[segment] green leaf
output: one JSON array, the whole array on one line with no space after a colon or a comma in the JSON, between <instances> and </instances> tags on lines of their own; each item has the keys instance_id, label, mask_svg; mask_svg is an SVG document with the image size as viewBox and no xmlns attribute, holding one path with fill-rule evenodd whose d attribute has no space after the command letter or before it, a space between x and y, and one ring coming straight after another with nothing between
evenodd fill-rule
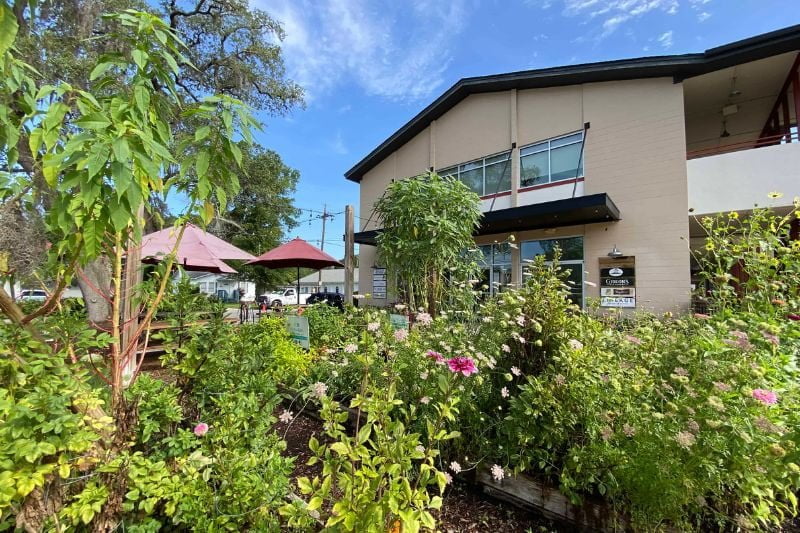
<instances>
[{"instance_id":1,"label":"green leaf","mask_svg":"<svg viewBox=\"0 0 800 533\"><path fill-rule=\"evenodd\" d=\"M112 67L116 64L113 62L101 62L96 65L90 74L90 81L93 81L100 77Z\"/></svg>"},{"instance_id":2,"label":"green leaf","mask_svg":"<svg viewBox=\"0 0 800 533\"><path fill-rule=\"evenodd\" d=\"M331 445L331 449L341 455L347 455L349 451L347 445L341 442L336 442Z\"/></svg>"},{"instance_id":3,"label":"green leaf","mask_svg":"<svg viewBox=\"0 0 800 533\"><path fill-rule=\"evenodd\" d=\"M93 130L102 130L107 128L111 125L111 121L104 115L100 113L92 113L82 117L76 121L77 125L83 128Z\"/></svg>"},{"instance_id":4,"label":"green leaf","mask_svg":"<svg viewBox=\"0 0 800 533\"><path fill-rule=\"evenodd\" d=\"M150 103L150 93L145 87L141 85L137 85L134 89L134 96L137 108L144 118L146 118L148 113L147 113Z\"/></svg>"},{"instance_id":5,"label":"green leaf","mask_svg":"<svg viewBox=\"0 0 800 533\"><path fill-rule=\"evenodd\" d=\"M6 2L3 2L0 6L0 55L4 55L14 43L18 29L18 25L16 17Z\"/></svg>"},{"instance_id":6,"label":"green leaf","mask_svg":"<svg viewBox=\"0 0 800 533\"><path fill-rule=\"evenodd\" d=\"M309 502L307 508L308 511L313 511L320 508L323 502L322 498L318 496L314 496Z\"/></svg>"},{"instance_id":7,"label":"green leaf","mask_svg":"<svg viewBox=\"0 0 800 533\"><path fill-rule=\"evenodd\" d=\"M112 146L112 151L113 149L115 159L120 162L127 162L130 157L130 148L127 141L124 137L119 137L113 141Z\"/></svg>"},{"instance_id":8,"label":"green leaf","mask_svg":"<svg viewBox=\"0 0 800 533\"><path fill-rule=\"evenodd\" d=\"M195 164L197 175L200 179L204 178L208 170L209 166L209 153L203 149L202 151L198 152Z\"/></svg>"},{"instance_id":9,"label":"green leaf","mask_svg":"<svg viewBox=\"0 0 800 533\"><path fill-rule=\"evenodd\" d=\"M210 133L210 127L206 125L201 127L196 130L195 135L195 141L200 141L206 138Z\"/></svg>"},{"instance_id":10,"label":"green leaf","mask_svg":"<svg viewBox=\"0 0 800 533\"><path fill-rule=\"evenodd\" d=\"M145 51L138 49L132 50L132 57L137 66L142 70L145 70L149 56Z\"/></svg>"}]
</instances>

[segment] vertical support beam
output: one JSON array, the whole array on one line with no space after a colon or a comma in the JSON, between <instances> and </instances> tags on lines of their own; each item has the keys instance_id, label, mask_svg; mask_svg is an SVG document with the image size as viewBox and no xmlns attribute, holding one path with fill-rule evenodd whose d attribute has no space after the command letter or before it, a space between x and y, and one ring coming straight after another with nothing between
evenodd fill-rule
<instances>
[{"instance_id":1,"label":"vertical support beam","mask_svg":"<svg viewBox=\"0 0 800 533\"><path fill-rule=\"evenodd\" d=\"M429 167L435 172L437 168L436 159L436 127L437 121L433 120L430 125L429 129L430 133L429 154Z\"/></svg>"},{"instance_id":2,"label":"vertical support beam","mask_svg":"<svg viewBox=\"0 0 800 533\"><path fill-rule=\"evenodd\" d=\"M786 142L791 142L790 134L791 124L788 94L787 90L783 95L781 102L782 120L783 120L781 132L785 135Z\"/></svg>"},{"instance_id":3,"label":"vertical support beam","mask_svg":"<svg viewBox=\"0 0 800 533\"><path fill-rule=\"evenodd\" d=\"M512 263L511 266L512 270L511 275L511 281L515 288L520 288L523 283L521 253L520 245L517 234L511 234L514 238L514 244L516 245L511 248L511 259Z\"/></svg>"},{"instance_id":4,"label":"vertical support beam","mask_svg":"<svg viewBox=\"0 0 800 533\"><path fill-rule=\"evenodd\" d=\"M345 262L344 297L346 305L352 305L353 301L354 285L354 270L355 266L354 243L354 209L352 205L347 205L345 209L345 234L344 238L345 244Z\"/></svg>"},{"instance_id":5,"label":"vertical support beam","mask_svg":"<svg viewBox=\"0 0 800 533\"><path fill-rule=\"evenodd\" d=\"M794 123L796 127L800 128L800 67L793 72L792 85L794 105ZM796 142L800 142L800 132L798 132L798 138L793 140Z\"/></svg>"},{"instance_id":6,"label":"vertical support beam","mask_svg":"<svg viewBox=\"0 0 800 533\"><path fill-rule=\"evenodd\" d=\"M511 207L518 207L518 190L520 182L519 154L518 141L518 98L517 89L512 89L510 96L510 123L511 159Z\"/></svg>"}]
</instances>

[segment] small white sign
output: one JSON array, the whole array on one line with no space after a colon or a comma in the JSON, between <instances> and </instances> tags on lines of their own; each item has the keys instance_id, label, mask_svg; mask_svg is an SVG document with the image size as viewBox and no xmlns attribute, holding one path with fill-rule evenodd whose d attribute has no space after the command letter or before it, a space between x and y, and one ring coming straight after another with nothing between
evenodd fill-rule
<instances>
[{"instance_id":1,"label":"small white sign","mask_svg":"<svg viewBox=\"0 0 800 533\"><path fill-rule=\"evenodd\" d=\"M308 318L303 316L286 316L287 328L290 334L291 338L301 346L306 349L310 349L309 328Z\"/></svg>"},{"instance_id":2,"label":"small white sign","mask_svg":"<svg viewBox=\"0 0 800 533\"><path fill-rule=\"evenodd\" d=\"M624 297L602 296L600 305L603 307L630 308L635 308L635 297Z\"/></svg>"},{"instance_id":3,"label":"small white sign","mask_svg":"<svg viewBox=\"0 0 800 533\"><path fill-rule=\"evenodd\" d=\"M616 267L609 269L608 274L613 277L618 277L622 276L624 272L623 269Z\"/></svg>"}]
</instances>

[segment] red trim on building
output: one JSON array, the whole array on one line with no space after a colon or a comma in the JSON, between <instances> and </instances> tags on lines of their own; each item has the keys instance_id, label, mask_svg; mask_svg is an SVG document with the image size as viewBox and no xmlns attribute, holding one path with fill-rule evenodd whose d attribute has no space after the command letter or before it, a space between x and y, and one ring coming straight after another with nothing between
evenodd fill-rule
<instances>
[{"instance_id":1,"label":"red trim on building","mask_svg":"<svg viewBox=\"0 0 800 533\"><path fill-rule=\"evenodd\" d=\"M583 182L585 178L581 177L576 179L572 179L549 183L522 188L518 189L519 193L542 189L557 186L569 184L573 184L577 182Z\"/></svg>"},{"instance_id":2,"label":"red trim on building","mask_svg":"<svg viewBox=\"0 0 800 533\"><path fill-rule=\"evenodd\" d=\"M502 192L494 194L483 196L480 197L480 200L487 200L499 197L511 195L511 191L504 191L506 192Z\"/></svg>"}]
</instances>

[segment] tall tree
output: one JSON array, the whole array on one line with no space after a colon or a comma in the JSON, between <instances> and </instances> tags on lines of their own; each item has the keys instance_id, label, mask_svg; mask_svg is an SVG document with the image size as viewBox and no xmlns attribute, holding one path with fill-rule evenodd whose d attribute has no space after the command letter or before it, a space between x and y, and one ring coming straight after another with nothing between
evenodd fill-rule
<instances>
[{"instance_id":1,"label":"tall tree","mask_svg":"<svg viewBox=\"0 0 800 533\"><path fill-rule=\"evenodd\" d=\"M242 145L243 163L239 178L241 186L239 193L228 202L226 209L211 227L211 231L222 238L251 253L259 255L280 244L286 230L296 226L299 212L291 203L300 172L285 165L277 153L257 145ZM260 291L285 284L294 279L294 270L290 272L243 265L237 268L243 278L255 281Z\"/></svg>"},{"instance_id":2,"label":"tall tree","mask_svg":"<svg viewBox=\"0 0 800 533\"><path fill-rule=\"evenodd\" d=\"M281 25L263 11L249 8L247 0L163 0L157 4L136 0L44 0L33 17L27 0L14 0L10 2L20 28L16 46L25 61L34 66L41 75L41 84L65 82L76 88L89 88L91 69L104 54L115 53L130 54L125 42L101 38L116 32L117 19L102 16L107 13L133 8L149 12L161 18L187 46L184 60L179 59L171 76L176 96L171 124L176 132L175 142L195 134L194 119L178 112L185 104L198 102L207 94L231 95L257 109L272 114L282 114L302 103L302 89L286 77L280 45L284 35ZM110 263L107 257L101 256L81 270L77 279L86 301L89 321L102 322L110 316ZM23 133L18 142L18 170L31 176L40 210L53 207L42 173L37 171L28 136ZM154 196L150 203L157 204L160 200Z\"/></svg>"}]
</instances>

